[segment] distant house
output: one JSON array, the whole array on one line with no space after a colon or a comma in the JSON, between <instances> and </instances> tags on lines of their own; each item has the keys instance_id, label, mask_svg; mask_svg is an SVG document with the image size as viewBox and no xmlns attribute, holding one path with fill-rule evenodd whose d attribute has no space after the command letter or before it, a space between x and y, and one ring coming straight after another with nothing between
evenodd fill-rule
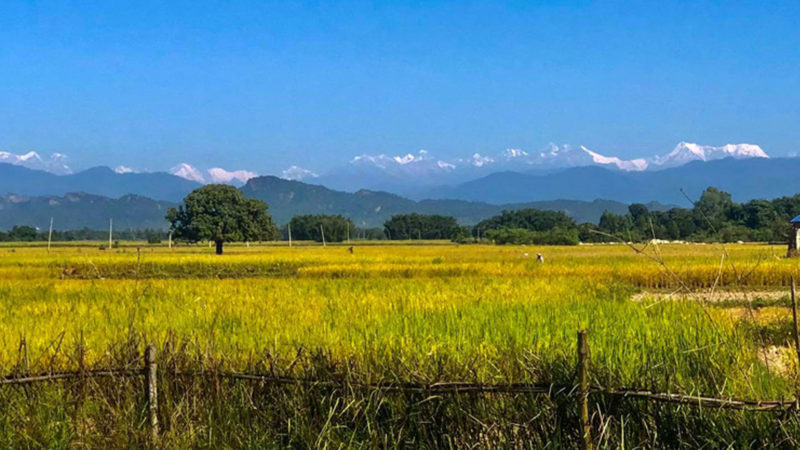
<instances>
[{"instance_id":1,"label":"distant house","mask_svg":"<svg viewBox=\"0 0 800 450\"><path fill-rule=\"evenodd\" d=\"M787 257L791 257L798 256L798 249L800 249L800 215L799 215L790 221L791 225L791 229L789 235L789 240L788 244Z\"/></svg>"}]
</instances>

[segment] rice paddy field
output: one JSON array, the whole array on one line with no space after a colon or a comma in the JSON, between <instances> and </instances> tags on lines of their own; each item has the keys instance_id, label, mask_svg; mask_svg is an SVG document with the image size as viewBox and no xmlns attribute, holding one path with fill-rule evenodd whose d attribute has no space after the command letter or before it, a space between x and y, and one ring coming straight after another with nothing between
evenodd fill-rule
<instances>
[{"instance_id":1,"label":"rice paddy field","mask_svg":"<svg viewBox=\"0 0 800 450\"><path fill-rule=\"evenodd\" d=\"M567 392L544 395L512 394L437 395L355 388L360 383L437 382L574 384L577 330L587 329L591 354L590 381L595 386L612 389L630 387L662 392L755 400L793 399L799 386L788 286L790 276L800 276L800 260L783 258L782 246L673 244L647 246L641 254L624 245L584 245L572 247L521 247L415 242L386 245L322 246L228 245L222 257L203 245L174 248L131 244L106 251L91 243L39 247L7 244L0 247L0 367L3 375L94 368L139 367L144 346L154 343L159 353L159 373L163 378L159 416L162 430L158 443L149 442L138 379L84 380L0 388L0 447L332 448L575 448L581 436L574 396ZM599 393L590 398L593 443L600 448L797 447L800 437L797 412L734 411L606 397ZM320 384L282 385L167 375L194 370L233 371L351 382L350 388Z\"/></svg>"}]
</instances>

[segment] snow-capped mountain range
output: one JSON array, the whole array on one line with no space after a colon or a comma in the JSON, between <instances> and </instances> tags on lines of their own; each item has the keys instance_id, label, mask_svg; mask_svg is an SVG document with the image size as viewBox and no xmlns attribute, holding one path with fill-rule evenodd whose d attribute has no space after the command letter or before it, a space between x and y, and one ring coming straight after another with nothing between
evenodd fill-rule
<instances>
[{"instance_id":1,"label":"snow-capped mountain range","mask_svg":"<svg viewBox=\"0 0 800 450\"><path fill-rule=\"evenodd\" d=\"M717 147L685 142L679 142L670 153L660 156L625 160L615 156L607 156L583 146L549 144L537 152L511 148L495 155L474 154L467 158L449 160L437 159L423 149L417 153L396 156L363 154L352 159L346 166L340 167L320 176L316 181L330 187L347 190L352 190L364 187L409 193L413 191L399 189L398 186L426 186L455 184L497 172L548 172L560 169L596 165L627 172L637 172L675 167L694 161L708 161L726 158L770 158L760 146L751 144L729 144Z\"/></svg>"},{"instance_id":2,"label":"snow-capped mountain range","mask_svg":"<svg viewBox=\"0 0 800 450\"><path fill-rule=\"evenodd\" d=\"M245 183L250 179L259 175L254 172L245 170L235 170L231 171L217 167L211 168L204 171L193 166L187 163L180 163L170 169L170 173L185 179L203 184L212 183L218 183L235 184L240 185Z\"/></svg>"},{"instance_id":3,"label":"snow-capped mountain range","mask_svg":"<svg viewBox=\"0 0 800 450\"><path fill-rule=\"evenodd\" d=\"M320 175L309 169L294 165L282 171L280 175L283 179L303 181L312 180L332 188L348 190L367 188L407 191L409 187L435 186L460 183L495 172L508 171L524 172L537 171L548 171L573 167L598 165L622 171L633 172L662 169L680 166L693 161L708 161L726 158L770 158L760 146L752 144L729 144L718 147L680 141L667 155L624 160L615 156L607 156L583 146L549 144L537 152L511 148L492 156L475 153L468 157L445 160L436 158L424 150L404 155L364 154L354 157L346 164ZM200 169L188 163L183 162L171 168L168 173L199 183L226 183L241 185L259 174L248 170L228 170L221 168ZM65 155L56 152L45 159L35 152L20 154L0 152L0 163L8 163L58 174L72 174ZM113 170L120 174L137 172L130 167L118 166Z\"/></svg>"},{"instance_id":4,"label":"snow-capped mountain range","mask_svg":"<svg viewBox=\"0 0 800 450\"><path fill-rule=\"evenodd\" d=\"M467 168L514 170L553 169L594 165L608 166L623 171L634 171L655 170L679 166L695 160L708 161L730 157L739 159L748 158L770 158L760 146L751 144L729 144L717 147L685 142L679 142L669 154L647 158L624 160L615 156L607 156L583 146L549 144L538 152L530 152L520 149L507 149L499 155L491 156L475 153L468 158L448 161L434 158L425 150L421 150L416 154L409 154L401 156L373 155L364 154L351 159L350 165L363 167L368 166L392 172L397 175L427 175L433 173L448 173Z\"/></svg>"},{"instance_id":5,"label":"snow-capped mountain range","mask_svg":"<svg viewBox=\"0 0 800 450\"><path fill-rule=\"evenodd\" d=\"M33 151L23 154L16 154L8 152L0 151L0 163L6 163L23 166L29 168L37 170L42 170L56 174L63 175L72 173L72 171L66 162L68 157L60 153L54 153L47 158L41 157L38 153Z\"/></svg>"}]
</instances>

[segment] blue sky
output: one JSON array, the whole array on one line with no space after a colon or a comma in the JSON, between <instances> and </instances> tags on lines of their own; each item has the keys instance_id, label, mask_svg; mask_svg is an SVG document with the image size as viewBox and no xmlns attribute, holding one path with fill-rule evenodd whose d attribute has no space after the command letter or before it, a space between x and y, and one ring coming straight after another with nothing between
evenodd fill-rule
<instances>
[{"instance_id":1,"label":"blue sky","mask_svg":"<svg viewBox=\"0 0 800 450\"><path fill-rule=\"evenodd\" d=\"M141 1L69 1L3 2L0 6L0 151L65 152L75 168L121 164L141 169L166 169L183 160L202 167L218 166L273 174L294 163L320 171L363 153L402 154L424 149L441 158L497 153L509 147L537 150L549 142L582 144L600 152L626 158L666 153L681 139L711 145L744 142L757 143L774 157L800 151L800 2L355 2Z\"/></svg>"}]
</instances>

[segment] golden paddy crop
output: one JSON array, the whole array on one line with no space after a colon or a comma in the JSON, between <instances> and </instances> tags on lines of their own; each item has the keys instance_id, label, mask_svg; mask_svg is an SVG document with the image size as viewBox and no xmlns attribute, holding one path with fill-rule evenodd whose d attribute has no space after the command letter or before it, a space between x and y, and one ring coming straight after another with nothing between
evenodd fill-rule
<instances>
[{"instance_id":1,"label":"golden paddy crop","mask_svg":"<svg viewBox=\"0 0 800 450\"><path fill-rule=\"evenodd\" d=\"M25 338L32 360L54 360L67 367L71 361L53 354L53 343L63 339L63 346L75 345L82 338L88 360L101 360L105 350L135 333L156 344L170 337L186 340L205 354L221 358L234 369L255 352L291 355L299 348L324 349L336 358L351 360L373 369L392 362L427 368L444 361L457 375L462 368L481 380L544 380L552 375L528 367L532 360L542 367L563 366L565 372L572 363L575 331L586 327L590 332L596 377L610 384L641 385L643 373L657 366L673 373L657 382L687 391L710 390L756 397L785 394L786 382L758 361L758 344L749 333L740 332L737 319L692 301L629 301L631 294L644 288L778 289L799 270L797 262L778 257L782 248L754 245L670 245L646 249L665 266L620 245L564 247L515 247L432 245L357 246L351 255L345 247L232 246L226 255L216 256L201 245L170 250L163 247L128 247L103 251L91 246L45 248L7 247L0 249L0 362L9 368L19 361L19 341ZM544 265L534 261L537 251L546 256Z\"/></svg>"},{"instance_id":2,"label":"golden paddy crop","mask_svg":"<svg viewBox=\"0 0 800 450\"><path fill-rule=\"evenodd\" d=\"M588 329L591 352L590 382L598 387L636 387L655 391L753 399L793 398L797 387L797 366L791 350L791 316L785 287L790 276L800 274L798 260L782 259L783 247L756 245L649 245L641 255L622 245L551 247L460 246L439 242L355 245L352 255L345 246L229 245L222 257L203 245L168 248L133 244L106 251L91 243L38 247L7 244L0 246L0 373L5 374L93 367L140 367L143 345L153 343L160 349L162 445L177 448L208 447L428 447L575 447L581 440L572 396L432 396L307 385L277 386L176 377L170 372L216 369L374 382L435 381L575 383L576 330ZM143 420L139 379L121 379L85 386L81 380L0 390L0 447L146 447L148 433ZM779 442L800 443L800 428L791 417L782 419L763 413L720 411L609 398L593 393L591 409L597 446L747 447ZM687 291L704 293L687 299ZM541 251L546 263L535 262Z\"/></svg>"}]
</instances>

